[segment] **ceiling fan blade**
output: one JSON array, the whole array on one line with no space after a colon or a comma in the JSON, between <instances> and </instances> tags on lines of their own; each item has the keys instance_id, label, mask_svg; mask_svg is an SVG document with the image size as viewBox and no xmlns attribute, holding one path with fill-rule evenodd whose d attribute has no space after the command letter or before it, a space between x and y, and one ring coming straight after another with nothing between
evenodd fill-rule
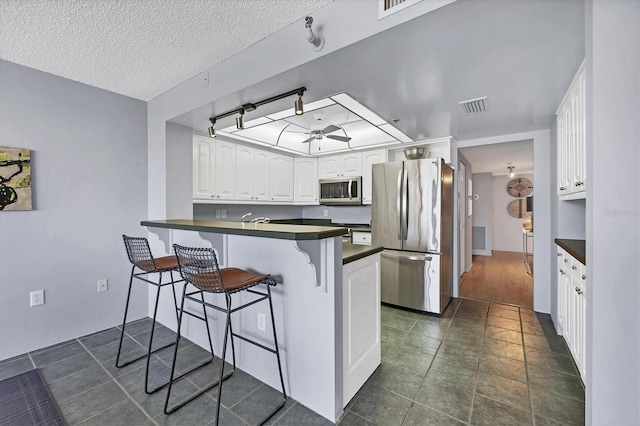
<instances>
[{"instance_id":1,"label":"ceiling fan blade","mask_svg":"<svg viewBox=\"0 0 640 426\"><path fill-rule=\"evenodd\" d=\"M322 133L330 133L341 129L337 126L333 125L330 125L328 126L322 130Z\"/></svg>"},{"instance_id":2,"label":"ceiling fan blade","mask_svg":"<svg viewBox=\"0 0 640 426\"><path fill-rule=\"evenodd\" d=\"M305 132L289 130L285 130L284 133L290 133L307 134L312 134L309 132Z\"/></svg>"},{"instance_id":3,"label":"ceiling fan blade","mask_svg":"<svg viewBox=\"0 0 640 426\"><path fill-rule=\"evenodd\" d=\"M343 142L348 142L353 138L340 136L332 135L325 135L328 139L332 139L337 140Z\"/></svg>"},{"instance_id":4,"label":"ceiling fan blade","mask_svg":"<svg viewBox=\"0 0 640 426\"><path fill-rule=\"evenodd\" d=\"M313 136L301 142L302 143L309 143L315 139L315 136L314 138Z\"/></svg>"}]
</instances>

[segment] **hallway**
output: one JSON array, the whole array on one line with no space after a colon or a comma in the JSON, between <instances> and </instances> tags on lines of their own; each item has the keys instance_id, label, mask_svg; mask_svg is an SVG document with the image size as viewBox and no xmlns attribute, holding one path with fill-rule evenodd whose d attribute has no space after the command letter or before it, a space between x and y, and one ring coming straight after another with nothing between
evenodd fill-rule
<instances>
[{"instance_id":1,"label":"hallway","mask_svg":"<svg viewBox=\"0 0 640 426\"><path fill-rule=\"evenodd\" d=\"M459 291L459 297L513 305L529 309L533 309L533 277L527 274L521 253L501 251L493 251L493 256L473 256L473 267L462 276ZM528 260L531 264L531 255Z\"/></svg>"}]
</instances>

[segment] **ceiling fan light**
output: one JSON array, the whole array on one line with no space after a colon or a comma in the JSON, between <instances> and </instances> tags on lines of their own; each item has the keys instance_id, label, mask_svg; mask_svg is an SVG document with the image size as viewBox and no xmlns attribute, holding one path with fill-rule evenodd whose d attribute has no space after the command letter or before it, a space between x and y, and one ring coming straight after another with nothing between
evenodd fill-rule
<instances>
[{"instance_id":1,"label":"ceiling fan light","mask_svg":"<svg viewBox=\"0 0 640 426\"><path fill-rule=\"evenodd\" d=\"M303 108L303 104L302 95L299 95L298 99L294 102L294 107L296 116L297 115L303 115L304 111Z\"/></svg>"}]
</instances>

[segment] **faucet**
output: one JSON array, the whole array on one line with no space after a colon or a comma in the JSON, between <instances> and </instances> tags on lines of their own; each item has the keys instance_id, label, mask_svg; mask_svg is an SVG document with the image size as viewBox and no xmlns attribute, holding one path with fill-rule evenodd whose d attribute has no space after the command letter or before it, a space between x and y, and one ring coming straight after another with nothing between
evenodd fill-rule
<instances>
[{"instance_id":1,"label":"faucet","mask_svg":"<svg viewBox=\"0 0 640 426\"><path fill-rule=\"evenodd\" d=\"M253 219L252 218L251 223L268 223L270 222L270 218L268 217L257 217Z\"/></svg>"},{"instance_id":2,"label":"faucet","mask_svg":"<svg viewBox=\"0 0 640 426\"><path fill-rule=\"evenodd\" d=\"M253 214L250 212L249 212L245 214L241 217L241 222L246 222L245 219Z\"/></svg>"}]
</instances>

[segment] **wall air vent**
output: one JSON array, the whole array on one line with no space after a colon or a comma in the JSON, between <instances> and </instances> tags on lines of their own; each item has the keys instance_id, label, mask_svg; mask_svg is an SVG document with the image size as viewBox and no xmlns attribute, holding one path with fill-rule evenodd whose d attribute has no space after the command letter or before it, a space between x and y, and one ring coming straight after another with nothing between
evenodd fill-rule
<instances>
[{"instance_id":1,"label":"wall air vent","mask_svg":"<svg viewBox=\"0 0 640 426\"><path fill-rule=\"evenodd\" d=\"M487 111L489 110L488 97L484 97L458 102L466 114L474 114Z\"/></svg>"}]
</instances>

